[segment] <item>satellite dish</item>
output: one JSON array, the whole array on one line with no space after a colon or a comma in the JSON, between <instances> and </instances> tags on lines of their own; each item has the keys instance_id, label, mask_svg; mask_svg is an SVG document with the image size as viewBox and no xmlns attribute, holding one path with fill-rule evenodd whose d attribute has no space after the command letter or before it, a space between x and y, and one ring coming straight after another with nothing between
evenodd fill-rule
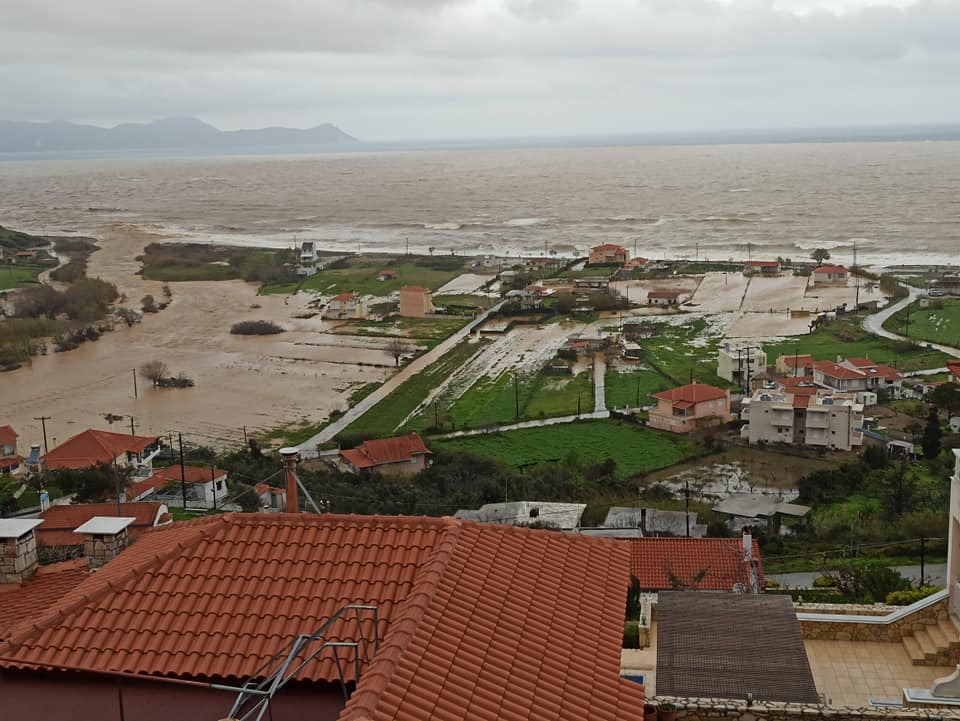
<instances>
[{"instance_id":1,"label":"satellite dish","mask_svg":"<svg viewBox=\"0 0 960 721\"><path fill-rule=\"evenodd\" d=\"M954 416L949 419L949 425L951 432L956 433L960 432L960 416Z\"/></svg>"}]
</instances>

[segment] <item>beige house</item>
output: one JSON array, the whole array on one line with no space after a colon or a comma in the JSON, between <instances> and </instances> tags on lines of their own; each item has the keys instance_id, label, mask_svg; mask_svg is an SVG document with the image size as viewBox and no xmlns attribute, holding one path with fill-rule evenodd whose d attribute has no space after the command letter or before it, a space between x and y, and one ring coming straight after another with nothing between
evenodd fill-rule
<instances>
[{"instance_id":1,"label":"beige house","mask_svg":"<svg viewBox=\"0 0 960 721\"><path fill-rule=\"evenodd\" d=\"M430 289L422 286L404 286L400 289L399 296L399 309L400 315L404 317L421 318L433 314L436 310L432 302L432 295Z\"/></svg>"},{"instance_id":2,"label":"beige house","mask_svg":"<svg viewBox=\"0 0 960 721\"><path fill-rule=\"evenodd\" d=\"M841 394L809 388L798 387L788 391L758 390L750 397L742 401L741 419L748 422L741 430L741 437L749 439L750 444L779 442L795 445L804 445L849 451L862 445L863 406L853 394Z\"/></svg>"},{"instance_id":3,"label":"beige house","mask_svg":"<svg viewBox=\"0 0 960 721\"><path fill-rule=\"evenodd\" d=\"M340 451L341 461L346 470L353 472L372 471L388 476L408 476L413 475L429 467L431 454L416 431L407 435L366 441L351 449Z\"/></svg>"},{"instance_id":4,"label":"beige house","mask_svg":"<svg viewBox=\"0 0 960 721\"><path fill-rule=\"evenodd\" d=\"M949 517L947 570L946 586L950 595L950 609L956 619L960 614L960 561L960 449L952 449L955 457L955 469L951 481Z\"/></svg>"},{"instance_id":5,"label":"beige house","mask_svg":"<svg viewBox=\"0 0 960 721\"><path fill-rule=\"evenodd\" d=\"M780 375L786 377L795 378L809 376L813 376L813 365L814 361L811 355L793 354L795 355L782 355L777 358L775 362L775 371Z\"/></svg>"},{"instance_id":6,"label":"beige house","mask_svg":"<svg viewBox=\"0 0 960 721\"><path fill-rule=\"evenodd\" d=\"M717 375L727 381L742 387L746 385L757 376L766 373L767 367L767 355L760 346L746 344L734 345L726 343L721 348L718 355L718 368Z\"/></svg>"},{"instance_id":7,"label":"beige house","mask_svg":"<svg viewBox=\"0 0 960 721\"><path fill-rule=\"evenodd\" d=\"M623 264L629 260L629 253L624 247L614 244L603 244L591 248L588 263L592 265Z\"/></svg>"},{"instance_id":8,"label":"beige house","mask_svg":"<svg viewBox=\"0 0 960 721\"><path fill-rule=\"evenodd\" d=\"M680 291L668 291L650 290L647 295L648 303L651 305L662 305L666 306L671 305L678 305L680 296L681 295Z\"/></svg>"},{"instance_id":9,"label":"beige house","mask_svg":"<svg viewBox=\"0 0 960 721\"><path fill-rule=\"evenodd\" d=\"M368 313L366 302L359 296L355 293L345 293L334 296L329 302L323 312L323 319L345 320L350 319L363 319L367 317Z\"/></svg>"},{"instance_id":10,"label":"beige house","mask_svg":"<svg viewBox=\"0 0 960 721\"><path fill-rule=\"evenodd\" d=\"M673 432L684 433L729 422L733 417L730 410L730 392L709 385L694 383L651 395L657 402L657 408L649 412L649 423L651 427Z\"/></svg>"}]
</instances>

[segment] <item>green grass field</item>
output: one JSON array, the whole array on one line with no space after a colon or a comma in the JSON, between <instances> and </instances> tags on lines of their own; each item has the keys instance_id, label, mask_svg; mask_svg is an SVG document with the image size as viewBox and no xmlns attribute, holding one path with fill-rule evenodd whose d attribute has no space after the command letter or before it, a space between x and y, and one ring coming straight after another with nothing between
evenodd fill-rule
<instances>
[{"instance_id":1,"label":"green grass field","mask_svg":"<svg viewBox=\"0 0 960 721\"><path fill-rule=\"evenodd\" d=\"M779 355L792 355L796 352L812 355L815 360L836 360L837 356L848 357L867 357L878 362L889 364L901 370L911 370L942 367L949 357L939 351L919 347L913 343L891 340L872 335L860 327L860 316L848 317L823 325L811 334L765 346L768 360L772 365Z\"/></svg>"},{"instance_id":2,"label":"green grass field","mask_svg":"<svg viewBox=\"0 0 960 721\"><path fill-rule=\"evenodd\" d=\"M611 458L617 462L617 477L626 478L670 466L694 455L696 451L694 444L684 437L669 434L638 426L606 420L591 420L545 427L517 430L500 433L440 440L435 443L445 448L469 451L494 458L515 467L525 464L570 459L573 453L579 462L599 463Z\"/></svg>"},{"instance_id":3,"label":"green grass field","mask_svg":"<svg viewBox=\"0 0 960 721\"><path fill-rule=\"evenodd\" d=\"M349 321L338 326L334 331L339 334L385 337L400 337L418 340L437 341L447 338L468 323L471 318L464 316L440 316L425 318L413 318L391 317L381 321Z\"/></svg>"},{"instance_id":4,"label":"green grass field","mask_svg":"<svg viewBox=\"0 0 960 721\"><path fill-rule=\"evenodd\" d=\"M435 290L462 273L462 263L453 269L437 269L420 263L407 261L387 265L387 260L368 259L363 258L350 261L350 267L344 268L323 270L304 280L300 289L332 294L354 292L364 295L386 296L406 285L424 286ZM388 267L398 273L397 279L380 281L378 277L379 272Z\"/></svg>"},{"instance_id":5,"label":"green grass field","mask_svg":"<svg viewBox=\"0 0 960 721\"><path fill-rule=\"evenodd\" d=\"M960 348L960 299L943 299L936 302L935 307L923 308L915 303L893 315L883 326L886 330L911 337ZM906 322L909 314L909 324Z\"/></svg>"},{"instance_id":6,"label":"green grass field","mask_svg":"<svg viewBox=\"0 0 960 721\"><path fill-rule=\"evenodd\" d=\"M403 421L424 401L431 390L437 386L483 347L483 345L464 341L459 343L435 362L403 383L392 393L347 427L340 435L348 436L361 433L383 436L393 435ZM415 424L409 423L410 429L416 428Z\"/></svg>"},{"instance_id":7,"label":"green grass field","mask_svg":"<svg viewBox=\"0 0 960 721\"><path fill-rule=\"evenodd\" d=\"M13 289L19 287L25 283L35 282L37 275L42 269L41 267L4 264L0 266L0 291Z\"/></svg>"},{"instance_id":8,"label":"green grass field","mask_svg":"<svg viewBox=\"0 0 960 721\"><path fill-rule=\"evenodd\" d=\"M731 385L716 375L718 353L721 341L719 337L709 337L705 335L707 326L703 319L698 319L688 324L680 325L662 325L655 336L640 342L644 352L644 360L672 376L681 384L689 383L693 379L723 388Z\"/></svg>"},{"instance_id":9,"label":"green grass field","mask_svg":"<svg viewBox=\"0 0 960 721\"><path fill-rule=\"evenodd\" d=\"M671 388L674 384L661 374L651 369L638 369L627 372L622 372L608 367L605 376L605 400L608 408L623 408L627 406L634 407L652 404L650 394Z\"/></svg>"}]
</instances>

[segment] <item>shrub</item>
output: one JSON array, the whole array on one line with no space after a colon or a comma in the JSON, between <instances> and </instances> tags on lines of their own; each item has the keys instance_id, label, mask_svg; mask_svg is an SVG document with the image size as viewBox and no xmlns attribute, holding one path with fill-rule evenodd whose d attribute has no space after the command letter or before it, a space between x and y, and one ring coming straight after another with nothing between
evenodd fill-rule
<instances>
[{"instance_id":1,"label":"shrub","mask_svg":"<svg viewBox=\"0 0 960 721\"><path fill-rule=\"evenodd\" d=\"M628 649L637 649L640 647L639 638L639 622L628 622L624 624L623 639L622 647Z\"/></svg>"},{"instance_id":2,"label":"shrub","mask_svg":"<svg viewBox=\"0 0 960 721\"><path fill-rule=\"evenodd\" d=\"M270 321L258 320L256 321L244 321L233 324L230 331L231 334L248 335L266 335L282 333L285 330L280 326Z\"/></svg>"},{"instance_id":3,"label":"shrub","mask_svg":"<svg viewBox=\"0 0 960 721\"><path fill-rule=\"evenodd\" d=\"M935 593L941 589L930 586L923 586L919 588L905 590L893 591L887 594L885 601L888 605L892 605L903 606L912 604Z\"/></svg>"},{"instance_id":4,"label":"shrub","mask_svg":"<svg viewBox=\"0 0 960 721\"><path fill-rule=\"evenodd\" d=\"M821 575L814 578L813 584L814 588L831 588L836 586L836 579Z\"/></svg>"}]
</instances>

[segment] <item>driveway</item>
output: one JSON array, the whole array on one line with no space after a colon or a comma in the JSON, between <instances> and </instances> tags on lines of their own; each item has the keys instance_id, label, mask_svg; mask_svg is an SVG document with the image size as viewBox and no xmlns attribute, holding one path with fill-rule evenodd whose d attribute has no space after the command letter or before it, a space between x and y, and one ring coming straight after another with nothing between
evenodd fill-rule
<instances>
[{"instance_id":1,"label":"driveway","mask_svg":"<svg viewBox=\"0 0 960 721\"><path fill-rule=\"evenodd\" d=\"M908 296L874 314L865 317L861 326L866 330L882 337L894 340L906 341L914 344L932 347L956 358L960 358L960 349L949 346L923 341L893 333L884 329L883 324L893 315L925 294L923 290L910 286L906 286L909 292Z\"/></svg>"}]
</instances>

